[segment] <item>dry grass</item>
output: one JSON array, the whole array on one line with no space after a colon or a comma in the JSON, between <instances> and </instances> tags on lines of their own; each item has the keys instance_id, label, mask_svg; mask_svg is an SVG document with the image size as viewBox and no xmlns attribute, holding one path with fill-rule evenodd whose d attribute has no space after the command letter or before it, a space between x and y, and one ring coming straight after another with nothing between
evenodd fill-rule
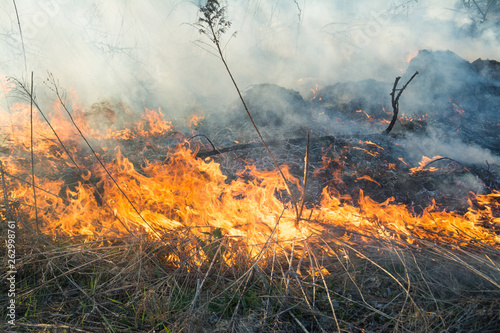
<instances>
[{"instance_id":1,"label":"dry grass","mask_svg":"<svg viewBox=\"0 0 500 333\"><path fill-rule=\"evenodd\" d=\"M477 242L459 247L443 238L441 242L432 242L405 237L381 238L365 235L353 226L336 227L321 225L323 232L306 239L276 241L280 220L270 232L266 243L249 247L247 239L228 236L222 229L204 229L205 233L195 232L186 227L162 233L160 239L138 235L111 239L103 237L93 241L83 238L35 234L35 221L29 219L24 207L9 201L20 227L16 238L17 266L17 331L120 332L320 332L328 331L359 332L495 332L500 330L500 251ZM254 164L263 169L271 169L273 164L260 153L222 157L222 170L232 170L231 179L240 164ZM288 163L303 160L304 146L277 150L276 157L280 163L287 162L294 170L302 170L302 163ZM123 142L125 154L137 163L151 156L142 155L145 143L138 140ZM318 143L307 156L313 170L317 170L322 161L323 147ZM318 196L316 188L322 189L321 179L312 177L308 189L311 199L307 203L313 206ZM0 303L8 303L6 273L2 272ZM166 156L165 137L158 137L162 144L151 150L156 156ZM366 156L354 149L349 159L354 164L363 162ZM365 168L383 170L374 158ZM314 226L322 223L309 218L299 223ZM41 212L45 219L56 218L55 214ZM5 222L0 227L0 235L7 235ZM6 247L2 246L0 256L7 258ZM0 313L5 319L7 309L2 305ZM6 331L9 325L4 321L1 325ZM2 205L2 218L8 214ZM9 182L1 193L8 193ZM413 245L397 239L412 241ZM148 139L148 146L156 143ZM388 160L389 152L381 160Z\"/></svg>"},{"instance_id":2,"label":"dry grass","mask_svg":"<svg viewBox=\"0 0 500 333\"><path fill-rule=\"evenodd\" d=\"M337 326L344 332L474 332L496 332L500 327L500 263L498 252L487 254L478 250L453 248L446 244L425 244L415 247L378 240L358 244L339 241L339 233L333 231L316 238L295 240L291 248L270 238L260 255L251 259L242 241L229 238L215 230L204 239L191 236L189 230L163 235L161 242L139 237L107 239L86 243L77 240L36 235L23 228L18 233L17 316L18 331L52 332L56 329L68 332L181 332L312 332L335 331ZM7 302L5 273L2 277L2 303ZM231 253L230 257L220 255L229 248ZM1 315L5 318L6 313L3 306ZM6 257L4 246L1 256Z\"/></svg>"}]
</instances>

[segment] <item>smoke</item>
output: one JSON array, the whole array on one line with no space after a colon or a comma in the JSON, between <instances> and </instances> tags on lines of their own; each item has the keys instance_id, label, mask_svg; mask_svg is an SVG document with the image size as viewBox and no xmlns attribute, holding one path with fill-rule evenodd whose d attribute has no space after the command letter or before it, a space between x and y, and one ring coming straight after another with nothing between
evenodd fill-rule
<instances>
[{"instance_id":1,"label":"smoke","mask_svg":"<svg viewBox=\"0 0 500 333\"><path fill-rule=\"evenodd\" d=\"M422 156L434 157L435 156L444 156L452 159L467 165L486 165L487 163L500 165L500 157L492 154L492 152L477 145L469 143L467 144L462 141L460 137L452 134L445 129L432 128L427 131L426 135L409 135L398 142L406 150L409 162L415 165L421 160Z\"/></svg>"},{"instance_id":2,"label":"smoke","mask_svg":"<svg viewBox=\"0 0 500 333\"><path fill-rule=\"evenodd\" d=\"M211 47L192 25L197 19L197 4L189 1L171 0L124 1L29 0L17 2L20 23L23 31L26 60L26 68L16 15L12 1L0 3L0 72L6 76L26 79L33 70L39 86L48 72L52 73L64 88L74 88L85 104L105 99L116 99L138 108L162 106L166 112L175 115L198 108L218 110L235 98L235 93L219 59L210 53ZM241 88L260 83L273 83L306 94L316 84L325 85L340 81L360 80L370 78L389 82L406 67L406 57L419 49L448 49L468 60L494 57L499 45L497 31L485 24L472 36L469 32L474 17L456 0L439 1L322 1L292 0L275 2L235 0L228 2L228 18L233 24L224 39L225 54Z\"/></svg>"}]
</instances>

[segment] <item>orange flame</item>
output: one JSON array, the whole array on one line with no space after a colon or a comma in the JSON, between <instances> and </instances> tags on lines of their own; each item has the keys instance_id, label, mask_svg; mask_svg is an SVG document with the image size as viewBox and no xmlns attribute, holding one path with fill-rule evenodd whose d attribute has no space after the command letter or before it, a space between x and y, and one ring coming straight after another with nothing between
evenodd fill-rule
<instances>
[{"instance_id":1,"label":"orange flame","mask_svg":"<svg viewBox=\"0 0 500 333\"><path fill-rule=\"evenodd\" d=\"M422 158L421 162L419 162L419 167L411 168L410 170L410 174L414 174L418 172L424 171L435 172L439 170L439 168L433 167L431 167L427 168L428 164L432 163L433 162L445 158L439 155L432 158L431 158L424 156Z\"/></svg>"},{"instance_id":2,"label":"orange flame","mask_svg":"<svg viewBox=\"0 0 500 333\"><path fill-rule=\"evenodd\" d=\"M406 62L409 63L410 63L412 59L413 59L418 55L419 51L418 50L414 52L413 53L408 55L406 59Z\"/></svg>"},{"instance_id":3,"label":"orange flame","mask_svg":"<svg viewBox=\"0 0 500 333\"><path fill-rule=\"evenodd\" d=\"M190 118L189 123L189 125L190 127L197 126L204 117L200 115L194 115Z\"/></svg>"},{"instance_id":4,"label":"orange flame","mask_svg":"<svg viewBox=\"0 0 500 333\"><path fill-rule=\"evenodd\" d=\"M355 230L361 235L356 239L348 230L342 237L347 241L366 240L370 237L393 239L411 244L442 239L454 244L465 245L477 240L500 249L500 235L491 230L500 222L498 217L500 192L476 196L466 214L438 211L434 205L427 207L421 215L417 215L404 205L393 203L393 198L379 204L361 192L357 205L350 204L331 185L322 190L320 206L304 208L303 216L314 216L296 226L296 216L291 204L283 197L287 187L277 171L263 171L250 164L237 173L239 177L229 182L216 161L196 159L194 150L183 141L173 148L166 148L166 158L161 161L143 160L140 167L125 156L120 148L116 148L113 159L101 157L105 154L104 149L96 152L105 165L106 171L81 143L70 122L64 116L59 104L55 104L51 123L81 169L77 170L65 151L61 149L52 132L39 116L35 117L35 141L37 201L42 232L53 235L85 236L90 239L106 236L119 236L142 233L157 238L167 231L182 230L196 235L218 227L226 237L246 240L248 245L257 245L249 251L254 256L259 246L265 243L279 223L276 238L282 242L322 234L334 227ZM17 132L9 147L9 156L1 158L9 180L6 194L11 202L17 203L33 222L35 215L34 202L29 171L29 129L26 125L30 106L18 103L11 107L13 124ZM85 108L75 105L77 121L101 140L110 140L115 137L142 138L161 137L174 131L172 124L165 120L160 110L146 110L141 120L130 129L104 130L92 130L85 122ZM288 166L282 165L282 172L297 191L302 191L301 181L290 173ZM324 156L323 168L314 171L328 173L333 178L337 177L332 184L342 184L340 171L327 169L328 162ZM433 159L425 158L416 170L423 170ZM357 178L381 185L367 175ZM3 134L10 135L9 128L2 128ZM382 148L373 143L364 142L376 149ZM372 154L377 154L362 148L351 147ZM0 117L6 112L0 108Z\"/></svg>"}]
</instances>

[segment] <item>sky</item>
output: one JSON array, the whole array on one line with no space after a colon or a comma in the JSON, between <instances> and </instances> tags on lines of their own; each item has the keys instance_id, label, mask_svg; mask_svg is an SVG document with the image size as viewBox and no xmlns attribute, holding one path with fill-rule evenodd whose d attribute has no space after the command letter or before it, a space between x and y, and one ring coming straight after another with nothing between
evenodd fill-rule
<instances>
[{"instance_id":1,"label":"sky","mask_svg":"<svg viewBox=\"0 0 500 333\"><path fill-rule=\"evenodd\" d=\"M226 107L237 95L225 70L208 39L200 34L193 24L197 22L199 1L163 0L87 0L17 0L16 5L23 36L21 41L14 1L0 0L0 76L26 80L33 70L39 98L45 98L44 81L50 72L64 89L74 88L85 105L109 99L126 103L135 108L160 107L166 112L175 115L201 110L211 111ZM461 1L451 0L434 1L428 0L357 1L339 0L233 0L227 2L227 19L233 23L222 39L224 54L239 86L243 90L255 84L271 83L299 91L304 95L317 85L321 87L339 82L371 78L383 81L391 81L406 69L408 56L420 49L449 50L470 61L477 59L496 59L500 50L498 31L482 23L478 32L470 33L478 19L473 11L466 11Z\"/></svg>"}]
</instances>

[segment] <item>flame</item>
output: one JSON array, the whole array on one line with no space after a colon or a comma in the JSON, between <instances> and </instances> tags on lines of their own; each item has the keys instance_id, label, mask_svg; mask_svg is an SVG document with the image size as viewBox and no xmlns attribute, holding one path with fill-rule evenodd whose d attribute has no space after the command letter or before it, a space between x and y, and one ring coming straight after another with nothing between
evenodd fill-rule
<instances>
[{"instance_id":1,"label":"flame","mask_svg":"<svg viewBox=\"0 0 500 333\"><path fill-rule=\"evenodd\" d=\"M404 114L403 114L397 118L404 124L405 123L417 121L420 122L424 122L428 120L428 115L426 114L421 115L417 118L411 117L413 116L408 116Z\"/></svg>"},{"instance_id":2,"label":"flame","mask_svg":"<svg viewBox=\"0 0 500 333\"><path fill-rule=\"evenodd\" d=\"M189 127L198 126L199 122L204 119L204 116L198 115L194 115L190 118L189 123Z\"/></svg>"},{"instance_id":3,"label":"flame","mask_svg":"<svg viewBox=\"0 0 500 333\"><path fill-rule=\"evenodd\" d=\"M418 50L414 52L413 53L408 55L406 59L406 62L409 63L410 63L412 59L413 59L418 55L419 51Z\"/></svg>"},{"instance_id":4,"label":"flame","mask_svg":"<svg viewBox=\"0 0 500 333\"><path fill-rule=\"evenodd\" d=\"M377 152L372 152L366 149L359 147L347 147L347 146L344 148L350 148L362 151L371 156L374 156L375 157L379 155L379 153Z\"/></svg>"},{"instance_id":5,"label":"flame","mask_svg":"<svg viewBox=\"0 0 500 333\"><path fill-rule=\"evenodd\" d=\"M318 96L317 94L319 90L319 85L317 84L316 83L315 88L313 88L309 89L312 91L313 95L313 100L317 98ZM321 101L322 100L321 97L317 100Z\"/></svg>"},{"instance_id":6,"label":"flame","mask_svg":"<svg viewBox=\"0 0 500 333\"><path fill-rule=\"evenodd\" d=\"M171 132L173 127L171 122L164 119L164 115L159 108L158 111L150 110L146 108L145 113L142 117L142 121L138 124L137 129L137 135L144 137L157 136L164 135Z\"/></svg>"},{"instance_id":7,"label":"flame","mask_svg":"<svg viewBox=\"0 0 500 333\"><path fill-rule=\"evenodd\" d=\"M364 175L364 176L356 178L356 180L364 180L372 182L376 184L380 187L381 187L381 184L378 182L374 180L369 176L368 175Z\"/></svg>"},{"instance_id":8,"label":"flame","mask_svg":"<svg viewBox=\"0 0 500 333\"><path fill-rule=\"evenodd\" d=\"M238 177L229 181L218 163L210 159L203 160L196 158L196 151L184 138L174 147L155 145L167 153L161 161L137 160L127 158L120 147L116 147L111 155L102 148L94 155L85 148L73 126L64 115L61 103L55 103L51 119L51 124L67 148L67 152L61 148L47 124L38 115L34 116L36 169L37 207L41 232L52 235L82 236L92 238L144 234L160 239L165 232L185 232L195 236L205 234L211 230L220 230L224 237L242 241L250 247L249 254L255 256L272 234L286 248L291 240L322 235L335 228L346 230L341 236L347 242L368 241L370 237L385 238L417 245L425 241L445 240L449 243L466 246L472 242L479 242L500 248L500 236L498 231L500 204L500 192L474 196L466 214L439 211L435 205L425 208L422 214L417 215L409 208L390 199L379 203L360 192L358 203L353 204L349 197L341 196L335 187L343 185L340 168L344 162L339 156L334 162L323 156L323 166L313 172L327 174L332 182L322 190L321 201L317 206L304 207L303 216L310 216L296 226L296 213L286 194L286 187L282 177L275 171L258 170L255 165L247 165L237 173ZM7 192L0 195L7 195L10 201L19 205L32 222L35 218L35 206L31 184L29 155L30 139L28 121L29 105L17 103L11 107L11 118L17 135L10 134L11 127L2 128L3 134L10 136L9 155L1 158L8 179ZM138 139L128 144L141 144L154 137L163 137L175 131L172 125L159 110L145 110L141 120L129 128L98 130L85 123L85 108L75 102L73 106L75 122L99 140L118 138ZM301 180L292 175L288 166L283 164L282 170L289 183L301 193ZM432 159L424 158L414 172L425 169L427 164L441 157L437 156ZM358 178L381 185L366 174ZM378 154L359 147L345 147L361 150L371 155ZM363 142L376 149L382 148L370 141ZM67 153L72 155L80 170L76 168ZM95 163L97 155L104 164ZM5 116L5 110L0 109L0 116ZM330 274L325 268L323 275Z\"/></svg>"},{"instance_id":9,"label":"flame","mask_svg":"<svg viewBox=\"0 0 500 333\"><path fill-rule=\"evenodd\" d=\"M419 167L411 168L410 170L410 174L414 174L418 172L424 171L435 172L439 170L439 168L433 167L431 167L427 168L428 164L438 160L444 159L444 157L438 155L431 158L424 156L423 155L421 162L419 162Z\"/></svg>"},{"instance_id":10,"label":"flame","mask_svg":"<svg viewBox=\"0 0 500 333\"><path fill-rule=\"evenodd\" d=\"M408 165L404 160L404 159L400 157L400 158L397 159L403 163L403 164Z\"/></svg>"},{"instance_id":11,"label":"flame","mask_svg":"<svg viewBox=\"0 0 500 333\"><path fill-rule=\"evenodd\" d=\"M368 145L371 145L378 148L382 150L384 150L384 148L379 145L376 144L370 141L361 141L361 140L359 141Z\"/></svg>"},{"instance_id":12,"label":"flame","mask_svg":"<svg viewBox=\"0 0 500 333\"><path fill-rule=\"evenodd\" d=\"M357 113L363 113L370 121L372 118L369 114L362 110L356 110Z\"/></svg>"}]
</instances>

